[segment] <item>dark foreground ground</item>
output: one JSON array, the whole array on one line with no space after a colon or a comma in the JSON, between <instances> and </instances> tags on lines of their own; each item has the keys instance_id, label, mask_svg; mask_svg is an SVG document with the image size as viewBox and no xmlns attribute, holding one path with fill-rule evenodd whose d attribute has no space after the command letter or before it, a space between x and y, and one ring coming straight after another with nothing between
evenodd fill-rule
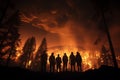
<instances>
[{"instance_id":1,"label":"dark foreground ground","mask_svg":"<svg viewBox=\"0 0 120 80\"><path fill-rule=\"evenodd\" d=\"M85 72L68 72L52 73L45 73L35 72L19 68L15 67L14 68L12 67L13 68L5 67L0 67L0 80L120 80L120 69L118 69L111 67L106 66L102 66L98 69L93 70L89 70Z\"/></svg>"}]
</instances>

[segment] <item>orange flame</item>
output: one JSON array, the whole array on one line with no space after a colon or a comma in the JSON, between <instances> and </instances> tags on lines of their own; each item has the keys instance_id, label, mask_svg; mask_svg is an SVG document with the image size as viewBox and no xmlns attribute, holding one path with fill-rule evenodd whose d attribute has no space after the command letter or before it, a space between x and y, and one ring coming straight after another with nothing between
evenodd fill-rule
<instances>
[{"instance_id":1,"label":"orange flame","mask_svg":"<svg viewBox=\"0 0 120 80\"><path fill-rule=\"evenodd\" d=\"M53 51L56 58L59 53L61 58L62 58L65 52L66 53L68 57L68 59L72 51L73 53L74 51L74 55L76 55L76 52L79 51L82 57L82 65L83 71L85 71L89 69L92 69L97 68L101 65L98 64L98 60L100 57L100 52L98 51L93 52L95 53L91 53L91 51L87 51L86 49L86 51L82 50L78 50L77 48L71 48L65 47L67 48L64 48L61 50L58 49L48 50L48 56L50 56ZM70 68L70 64L68 64L68 68ZM49 65L49 60L48 63Z\"/></svg>"},{"instance_id":2,"label":"orange flame","mask_svg":"<svg viewBox=\"0 0 120 80\"><path fill-rule=\"evenodd\" d=\"M16 49L17 53L16 51L16 56L14 60L16 61L14 62L18 62L19 60L20 55L21 57L22 52L21 47L17 47Z\"/></svg>"}]
</instances>

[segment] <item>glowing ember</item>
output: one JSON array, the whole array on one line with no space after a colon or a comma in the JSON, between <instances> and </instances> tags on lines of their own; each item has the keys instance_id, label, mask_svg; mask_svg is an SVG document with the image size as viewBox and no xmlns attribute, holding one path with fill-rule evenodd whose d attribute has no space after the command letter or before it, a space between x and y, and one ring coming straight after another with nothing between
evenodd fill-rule
<instances>
[{"instance_id":1,"label":"glowing ember","mask_svg":"<svg viewBox=\"0 0 120 80\"><path fill-rule=\"evenodd\" d=\"M31 59L28 63L29 67L31 63Z\"/></svg>"},{"instance_id":2,"label":"glowing ember","mask_svg":"<svg viewBox=\"0 0 120 80\"><path fill-rule=\"evenodd\" d=\"M18 62L20 55L21 57L22 51L20 47L19 47L16 48L16 53L15 62Z\"/></svg>"},{"instance_id":3,"label":"glowing ember","mask_svg":"<svg viewBox=\"0 0 120 80\"><path fill-rule=\"evenodd\" d=\"M26 68L29 68L31 64L32 60L29 60L27 64L26 63Z\"/></svg>"}]
</instances>

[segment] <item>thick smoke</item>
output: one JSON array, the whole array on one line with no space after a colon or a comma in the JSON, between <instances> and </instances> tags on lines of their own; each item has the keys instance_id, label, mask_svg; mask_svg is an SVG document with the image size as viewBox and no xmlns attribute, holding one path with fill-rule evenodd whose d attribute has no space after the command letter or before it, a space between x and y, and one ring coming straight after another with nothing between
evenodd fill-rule
<instances>
[{"instance_id":1,"label":"thick smoke","mask_svg":"<svg viewBox=\"0 0 120 80\"><path fill-rule=\"evenodd\" d=\"M94 7L90 1L90 0L69 0L33 0L35 1L30 0L28 1L26 1L25 4L19 5L17 6L21 7L22 14L21 16L21 20L26 23L31 24L31 26L38 28L47 34L48 35L44 35L48 38L48 46L54 45L55 46L68 46L81 47L84 49L89 49L95 47L96 44L94 44L97 39L99 39L97 43L103 44L107 41L105 33L102 26L103 26L102 22L101 21L101 17L98 16L94 8ZM116 30L115 28L113 32L116 32ZM56 38L53 39L54 35ZM115 35L117 34L115 33L113 34ZM119 30L118 33L116 33L119 34ZM56 39L57 41L54 40ZM27 3L29 4L26 4ZM98 47L98 44L97 45Z\"/></svg>"}]
</instances>

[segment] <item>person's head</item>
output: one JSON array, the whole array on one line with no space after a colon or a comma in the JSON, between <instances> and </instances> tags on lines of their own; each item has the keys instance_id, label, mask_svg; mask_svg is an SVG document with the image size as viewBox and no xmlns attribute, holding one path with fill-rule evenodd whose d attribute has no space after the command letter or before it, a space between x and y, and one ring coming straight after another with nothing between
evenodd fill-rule
<instances>
[{"instance_id":1,"label":"person's head","mask_svg":"<svg viewBox=\"0 0 120 80\"><path fill-rule=\"evenodd\" d=\"M66 55L66 53L63 54Z\"/></svg>"},{"instance_id":2,"label":"person's head","mask_svg":"<svg viewBox=\"0 0 120 80\"><path fill-rule=\"evenodd\" d=\"M53 55L54 55L53 51L52 54Z\"/></svg>"},{"instance_id":3,"label":"person's head","mask_svg":"<svg viewBox=\"0 0 120 80\"><path fill-rule=\"evenodd\" d=\"M58 56L59 58L59 53Z\"/></svg>"},{"instance_id":4,"label":"person's head","mask_svg":"<svg viewBox=\"0 0 120 80\"><path fill-rule=\"evenodd\" d=\"M73 52L71 52L71 55L73 55Z\"/></svg>"},{"instance_id":5,"label":"person's head","mask_svg":"<svg viewBox=\"0 0 120 80\"><path fill-rule=\"evenodd\" d=\"M78 55L81 53L77 52L77 56Z\"/></svg>"}]
</instances>

